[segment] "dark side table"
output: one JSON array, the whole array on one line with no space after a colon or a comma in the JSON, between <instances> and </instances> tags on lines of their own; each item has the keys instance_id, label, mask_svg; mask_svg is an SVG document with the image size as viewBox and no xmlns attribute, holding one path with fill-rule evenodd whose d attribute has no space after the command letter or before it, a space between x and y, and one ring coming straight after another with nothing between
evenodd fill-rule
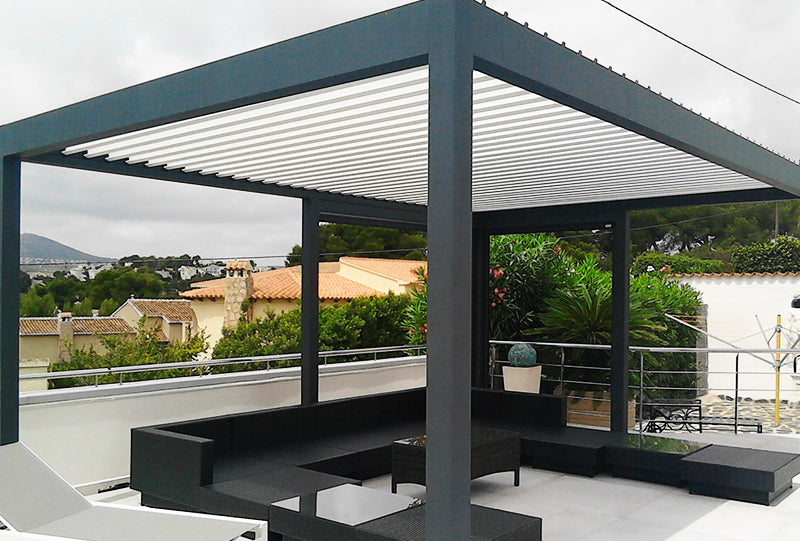
<instances>
[{"instance_id":1,"label":"dark side table","mask_svg":"<svg viewBox=\"0 0 800 541\"><path fill-rule=\"evenodd\" d=\"M471 479L499 472L514 471L514 486L519 486L520 454L520 435L515 432L487 427L473 426L471 434ZM396 492L398 483L412 483L426 485L426 435L416 437L399 440L392 443L392 470L391 491Z\"/></svg>"}]
</instances>

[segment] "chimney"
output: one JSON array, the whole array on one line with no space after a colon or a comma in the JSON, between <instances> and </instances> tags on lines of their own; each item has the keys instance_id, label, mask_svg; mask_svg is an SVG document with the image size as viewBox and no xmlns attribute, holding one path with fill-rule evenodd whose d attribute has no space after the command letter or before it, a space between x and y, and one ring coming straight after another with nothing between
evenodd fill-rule
<instances>
[{"instance_id":1,"label":"chimney","mask_svg":"<svg viewBox=\"0 0 800 541\"><path fill-rule=\"evenodd\" d=\"M69 349L72 345L74 341L74 330L72 318L72 313L68 312L60 312L57 317L58 345L58 355L59 361L64 362L70 361L71 357Z\"/></svg>"},{"instance_id":2,"label":"chimney","mask_svg":"<svg viewBox=\"0 0 800 541\"><path fill-rule=\"evenodd\" d=\"M249 321L252 313L252 308L250 304L250 297L253 292L252 266L249 261L237 260L230 260L225 269L225 288L224 311L223 327L236 328L242 315Z\"/></svg>"},{"instance_id":3,"label":"chimney","mask_svg":"<svg viewBox=\"0 0 800 541\"><path fill-rule=\"evenodd\" d=\"M92 318L96 318L99 317L99 309L92 309Z\"/></svg>"}]
</instances>

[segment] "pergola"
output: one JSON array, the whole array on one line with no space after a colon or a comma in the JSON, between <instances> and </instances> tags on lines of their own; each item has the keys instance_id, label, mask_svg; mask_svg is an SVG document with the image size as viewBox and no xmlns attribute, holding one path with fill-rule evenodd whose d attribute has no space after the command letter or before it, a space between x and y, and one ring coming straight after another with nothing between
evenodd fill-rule
<instances>
[{"instance_id":1,"label":"pergola","mask_svg":"<svg viewBox=\"0 0 800 541\"><path fill-rule=\"evenodd\" d=\"M613 227L612 431L626 431L630 210L667 206L784 199L800 195L799 166L524 26L471 0L426 0L215 62L0 127L2 242L0 269L0 444L18 440L18 293L21 162L29 162L303 199L303 267L317 269L317 226L322 221L427 229L429 245L429 329L427 375L427 539L469 538L470 386L486 386L488 349L487 304L489 235L502 233ZM316 272L303 272L302 402L318 401L318 281Z\"/></svg>"}]
</instances>

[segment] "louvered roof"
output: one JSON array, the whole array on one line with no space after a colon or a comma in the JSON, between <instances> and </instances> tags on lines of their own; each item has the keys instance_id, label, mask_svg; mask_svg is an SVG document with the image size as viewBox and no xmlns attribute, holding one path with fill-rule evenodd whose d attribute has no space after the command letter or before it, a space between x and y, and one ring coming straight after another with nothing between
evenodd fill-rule
<instances>
[{"instance_id":1,"label":"louvered roof","mask_svg":"<svg viewBox=\"0 0 800 541\"><path fill-rule=\"evenodd\" d=\"M424 66L348 83L64 148L64 154L193 173L243 182L270 184L415 204L427 205L428 105L428 67ZM473 211L484 211L765 188L769 185L479 72L473 72Z\"/></svg>"}]
</instances>

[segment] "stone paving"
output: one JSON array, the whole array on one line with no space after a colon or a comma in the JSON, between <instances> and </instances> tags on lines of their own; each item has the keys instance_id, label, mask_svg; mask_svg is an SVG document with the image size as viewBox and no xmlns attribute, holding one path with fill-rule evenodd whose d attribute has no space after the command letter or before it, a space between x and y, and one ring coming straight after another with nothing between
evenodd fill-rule
<instances>
[{"instance_id":1,"label":"stone paving","mask_svg":"<svg viewBox=\"0 0 800 541\"><path fill-rule=\"evenodd\" d=\"M761 422L763 433L778 434L800 434L800 402L794 401L781 400L779 407L779 423L775 424L775 400L744 398L739 400L738 415L740 420L744 418L755 419ZM735 410L734 401L732 397L721 395L708 395L702 398L702 410L704 418L728 418L733 419ZM733 432L733 426L711 426L703 425L703 432ZM755 432L757 428L750 426L744 426L738 429L742 432ZM668 430L677 433L682 431Z\"/></svg>"}]
</instances>

